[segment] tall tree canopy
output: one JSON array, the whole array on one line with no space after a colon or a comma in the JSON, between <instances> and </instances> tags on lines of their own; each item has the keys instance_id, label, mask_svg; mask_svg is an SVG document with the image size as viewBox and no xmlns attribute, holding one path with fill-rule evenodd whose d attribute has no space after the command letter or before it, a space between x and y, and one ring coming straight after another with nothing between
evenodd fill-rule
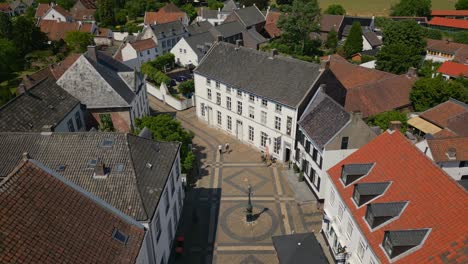
<instances>
[{"instance_id":1,"label":"tall tree canopy","mask_svg":"<svg viewBox=\"0 0 468 264\"><path fill-rule=\"evenodd\" d=\"M400 74L406 72L411 67L418 67L421 61L421 56L415 52L413 48L405 46L404 44L391 44L387 45L384 45L380 51L377 55L376 68L379 70Z\"/></svg>"},{"instance_id":2,"label":"tall tree canopy","mask_svg":"<svg viewBox=\"0 0 468 264\"><path fill-rule=\"evenodd\" d=\"M0 12L0 38L4 38L11 39L12 35L13 28L12 25L10 18L7 14Z\"/></svg>"},{"instance_id":3,"label":"tall tree canopy","mask_svg":"<svg viewBox=\"0 0 468 264\"><path fill-rule=\"evenodd\" d=\"M9 75L14 72L20 69L22 60L16 47L13 42L3 38L0 38L0 83L7 79L8 79Z\"/></svg>"},{"instance_id":4,"label":"tall tree canopy","mask_svg":"<svg viewBox=\"0 0 468 264\"><path fill-rule=\"evenodd\" d=\"M24 55L34 50L40 49L44 47L47 41L46 35L40 31L38 27L36 27L34 19L24 16L19 16L13 20L13 27L12 40L19 51L20 55Z\"/></svg>"},{"instance_id":5,"label":"tall tree canopy","mask_svg":"<svg viewBox=\"0 0 468 264\"><path fill-rule=\"evenodd\" d=\"M71 31L72 32L67 32L65 36L65 42L70 50L71 51L77 53L82 53L86 51L88 45L92 45L94 43L92 34L87 32Z\"/></svg>"},{"instance_id":6,"label":"tall tree canopy","mask_svg":"<svg viewBox=\"0 0 468 264\"><path fill-rule=\"evenodd\" d=\"M468 10L468 0L457 0L459 1L455 4L455 8L458 10Z\"/></svg>"},{"instance_id":7,"label":"tall tree canopy","mask_svg":"<svg viewBox=\"0 0 468 264\"><path fill-rule=\"evenodd\" d=\"M384 45L399 44L404 44L405 46L414 48L422 53L425 49L426 45L426 41L423 37L424 32L420 25L418 25L415 21L411 20L406 20L404 21L400 21L390 24L384 29L383 34L383 39Z\"/></svg>"},{"instance_id":8,"label":"tall tree canopy","mask_svg":"<svg viewBox=\"0 0 468 264\"><path fill-rule=\"evenodd\" d=\"M356 21L357 22L354 22L350 30L350 32L347 38L343 48L346 55L348 57L358 52L361 52L363 48L362 31L360 23Z\"/></svg>"},{"instance_id":9,"label":"tall tree canopy","mask_svg":"<svg viewBox=\"0 0 468 264\"><path fill-rule=\"evenodd\" d=\"M342 6L338 4L332 4L327 7L327 8L324 12L325 14L336 15L345 15L346 13L346 11L343 6Z\"/></svg>"},{"instance_id":10,"label":"tall tree canopy","mask_svg":"<svg viewBox=\"0 0 468 264\"><path fill-rule=\"evenodd\" d=\"M394 16L419 16L426 17L431 15L431 0L400 0L400 2L395 5L391 7L391 15Z\"/></svg>"},{"instance_id":11,"label":"tall tree canopy","mask_svg":"<svg viewBox=\"0 0 468 264\"><path fill-rule=\"evenodd\" d=\"M333 52L336 50L338 43L338 37L337 33L333 27L329 33L328 33L326 42L325 43L325 47L329 49Z\"/></svg>"},{"instance_id":12,"label":"tall tree canopy","mask_svg":"<svg viewBox=\"0 0 468 264\"><path fill-rule=\"evenodd\" d=\"M369 126L378 126L384 131L388 129L391 121L399 121L403 124L400 130L403 134L406 130L407 126L407 115L404 113L394 110L393 111L389 111L378 114L374 116L369 117L368 122Z\"/></svg>"},{"instance_id":13,"label":"tall tree canopy","mask_svg":"<svg viewBox=\"0 0 468 264\"><path fill-rule=\"evenodd\" d=\"M307 49L312 42L310 38L310 34L319 30L318 20L319 22L320 9L317 0L294 0L292 6L287 8L286 14L281 15L278 24L279 28L282 30L281 43L289 47L292 52L293 53L301 55L307 55Z\"/></svg>"},{"instance_id":14,"label":"tall tree canopy","mask_svg":"<svg viewBox=\"0 0 468 264\"><path fill-rule=\"evenodd\" d=\"M97 1L98 5L98 8L96 14L97 14L96 19L97 19L104 25L114 25L115 23L115 4L113 0L99 0Z\"/></svg>"},{"instance_id":15,"label":"tall tree canopy","mask_svg":"<svg viewBox=\"0 0 468 264\"><path fill-rule=\"evenodd\" d=\"M251 6L255 4L260 10L266 9L268 6L268 0L240 0L240 4L243 5L247 6Z\"/></svg>"}]
</instances>

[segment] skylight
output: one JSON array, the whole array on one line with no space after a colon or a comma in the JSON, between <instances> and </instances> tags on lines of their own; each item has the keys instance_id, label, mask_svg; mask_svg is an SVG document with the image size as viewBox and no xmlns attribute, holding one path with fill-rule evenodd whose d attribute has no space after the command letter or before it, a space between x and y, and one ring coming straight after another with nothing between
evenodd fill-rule
<instances>
[{"instance_id":1,"label":"skylight","mask_svg":"<svg viewBox=\"0 0 468 264\"><path fill-rule=\"evenodd\" d=\"M88 166L88 167L93 168L97 165L98 161L97 159L91 159L90 161L89 159Z\"/></svg>"},{"instance_id":2,"label":"skylight","mask_svg":"<svg viewBox=\"0 0 468 264\"><path fill-rule=\"evenodd\" d=\"M122 164L117 164L116 169L117 172L122 172L124 168L124 165Z\"/></svg>"},{"instance_id":3,"label":"skylight","mask_svg":"<svg viewBox=\"0 0 468 264\"><path fill-rule=\"evenodd\" d=\"M115 228L113 232L112 237L122 243L122 244L126 244L128 240L129 236L122 232L116 228Z\"/></svg>"},{"instance_id":4,"label":"skylight","mask_svg":"<svg viewBox=\"0 0 468 264\"><path fill-rule=\"evenodd\" d=\"M114 143L114 139L109 138L105 138L107 139L104 139L101 146L104 147L112 147Z\"/></svg>"},{"instance_id":5,"label":"skylight","mask_svg":"<svg viewBox=\"0 0 468 264\"><path fill-rule=\"evenodd\" d=\"M57 171L64 171L66 167L65 165L60 165L57 167Z\"/></svg>"}]
</instances>

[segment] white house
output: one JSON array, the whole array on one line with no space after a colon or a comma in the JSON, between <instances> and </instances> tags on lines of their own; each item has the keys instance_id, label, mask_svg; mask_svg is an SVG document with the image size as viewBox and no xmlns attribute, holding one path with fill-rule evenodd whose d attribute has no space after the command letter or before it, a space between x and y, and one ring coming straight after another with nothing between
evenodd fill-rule
<instances>
[{"instance_id":1,"label":"white house","mask_svg":"<svg viewBox=\"0 0 468 264\"><path fill-rule=\"evenodd\" d=\"M57 5L51 4L50 7L45 13L42 17L41 20L55 20L59 22L71 22L72 20L72 15L66 10L62 7Z\"/></svg>"},{"instance_id":2,"label":"white house","mask_svg":"<svg viewBox=\"0 0 468 264\"><path fill-rule=\"evenodd\" d=\"M468 214L465 209L468 202L468 197L464 188L445 175L432 161L427 158L398 131L389 131L382 134L352 154L329 170L325 194L324 215L322 232L337 263L361 264L412 263L444 262L445 258L454 260L466 257L463 249L466 245L459 243L465 239L468 228L464 223ZM453 252L448 256L445 252ZM446 223L450 218L450 224Z\"/></svg>"},{"instance_id":3,"label":"white house","mask_svg":"<svg viewBox=\"0 0 468 264\"><path fill-rule=\"evenodd\" d=\"M456 137L451 137L435 138L429 137L415 145L428 157L432 160L442 169L456 181L468 179L468 157L466 151L468 148L468 137L460 136Z\"/></svg>"},{"instance_id":4,"label":"white house","mask_svg":"<svg viewBox=\"0 0 468 264\"><path fill-rule=\"evenodd\" d=\"M297 120L322 81L328 76L327 72L319 65L277 55L275 51L270 54L222 42L216 42L208 52L200 64L194 71L196 111L198 119L235 137L239 140L253 146L282 161L289 161L294 148Z\"/></svg>"},{"instance_id":5,"label":"white house","mask_svg":"<svg viewBox=\"0 0 468 264\"><path fill-rule=\"evenodd\" d=\"M233 11L222 11L220 7L218 10L212 10L206 7L201 7L199 11L199 15L196 17L195 21L199 22L204 21L206 21L215 26L222 24L225 20L232 12Z\"/></svg>"},{"instance_id":6,"label":"white house","mask_svg":"<svg viewBox=\"0 0 468 264\"><path fill-rule=\"evenodd\" d=\"M152 38L156 44L157 48L157 56L161 55L170 51L182 37L186 37L189 35L184 25L179 21L175 21L162 24L156 24L146 25L142 31L137 38L141 40Z\"/></svg>"},{"instance_id":7,"label":"white house","mask_svg":"<svg viewBox=\"0 0 468 264\"><path fill-rule=\"evenodd\" d=\"M171 53L175 56L176 63L182 66L186 66L191 65L198 66L200 62L204 56L208 51L215 40L211 32L206 32L195 35L183 38L171 49Z\"/></svg>"},{"instance_id":8,"label":"white house","mask_svg":"<svg viewBox=\"0 0 468 264\"><path fill-rule=\"evenodd\" d=\"M149 38L144 40L138 40L134 42L129 42L125 43L123 48L120 50L122 62L128 66L134 69L140 70L142 64L149 61L154 60L157 56L158 52L157 51L157 46L153 39Z\"/></svg>"},{"instance_id":9,"label":"white house","mask_svg":"<svg viewBox=\"0 0 468 264\"><path fill-rule=\"evenodd\" d=\"M347 113L343 107L326 94L325 94L320 87L299 120L296 141L294 160L299 169L304 173L304 177L306 182L314 193L320 200L324 200L324 191L327 188L322 184L327 170L370 141L376 136L374 132L364 122L360 113Z\"/></svg>"}]
</instances>

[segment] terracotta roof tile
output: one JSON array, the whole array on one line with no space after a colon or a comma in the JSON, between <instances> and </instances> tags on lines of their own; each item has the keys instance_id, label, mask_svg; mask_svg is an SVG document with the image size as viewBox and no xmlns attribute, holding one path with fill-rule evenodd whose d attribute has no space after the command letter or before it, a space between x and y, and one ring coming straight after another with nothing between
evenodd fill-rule
<instances>
[{"instance_id":1,"label":"terracotta roof tile","mask_svg":"<svg viewBox=\"0 0 468 264\"><path fill-rule=\"evenodd\" d=\"M82 23L82 25L81 25L79 30L80 32L93 33L92 31L93 27L93 24L91 23Z\"/></svg>"},{"instance_id":2,"label":"terracotta roof tile","mask_svg":"<svg viewBox=\"0 0 468 264\"><path fill-rule=\"evenodd\" d=\"M438 68L437 72L441 73L442 74L448 75L452 77L460 77L460 76L464 77L468 77L468 65L458 63L450 61L446 61Z\"/></svg>"},{"instance_id":3,"label":"terracotta roof tile","mask_svg":"<svg viewBox=\"0 0 468 264\"><path fill-rule=\"evenodd\" d=\"M172 3L168 3L170 4L167 4L156 12L145 12L144 20L144 24L153 24L157 23L159 24L171 22L176 21L181 21L187 16L185 12L182 11L176 6Z\"/></svg>"},{"instance_id":4,"label":"terracotta roof tile","mask_svg":"<svg viewBox=\"0 0 468 264\"><path fill-rule=\"evenodd\" d=\"M280 12L274 12L272 11L268 13L266 17L266 22L264 28L271 38L277 37L281 35L281 29L278 28L277 24L281 14Z\"/></svg>"},{"instance_id":5,"label":"terracotta roof tile","mask_svg":"<svg viewBox=\"0 0 468 264\"><path fill-rule=\"evenodd\" d=\"M55 20L41 20L39 24L40 30L46 34L50 41L51 40L55 40L57 41L64 38L66 33L72 31L77 31L79 28L79 23L77 22L59 22Z\"/></svg>"},{"instance_id":6,"label":"terracotta roof tile","mask_svg":"<svg viewBox=\"0 0 468 264\"><path fill-rule=\"evenodd\" d=\"M91 0L79 0L83 5L84 6L88 9L97 9L97 1Z\"/></svg>"},{"instance_id":7,"label":"terracotta roof tile","mask_svg":"<svg viewBox=\"0 0 468 264\"><path fill-rule=\"evenodd\" d=\"M36 10L35 17L38 18L43 17L48 10L49 10L50 6L49 4L45 3L40 3L37 8Z\"/></svg>"},{"instance_id":8,"label":"terracotta roof tile","mask_svg":"<svg viewBox=\"0 0 468 264\"><path fill-rule=\"evenodd\" d=\"M429 25L454 28L464 29L468 29L468 20L456 19L452 19L439 17L435 17L430 21L428 23Z\"/></svg>"},{"instance_id":9,"label":"terracotta roof tile","mask_svg":"<svg viewBox=\"0 0 468 264\"><path fill-rule=\"evenodd\" d=\"M464 161L468 160L468 137L451 137L447 138L428 139L427 142L431 151L432 156L434 161L438 162L447 161ZM456 156L454 159L450 159L447 155L448 149L454 149L456 152Z\"/></svg>"},{"instance_id":10,"label":"terracotta roof tile","mask_svg":"<svg viewBox=\"0 0 468 264\"><path fill-rule=\"evenodd\" d=\"M442 128L448 127L447 126L450 118L456 117L458 115L468 112L468 108L466 104L453 99L446 100L447 101L427 110L420 115L420 117Z\"/></svg>"},{"instance_id":11,"label":"terracotta roof tile","mask_svg":"<svg viewBox=\"0 0 468 264\"><path fill-rule=\"evenodd\" d=\"M69 11L68 11L64 8L58 5L53 5L55 6L51 7L59 13L66 17L72 17Z\"/></svg>"},{"instance_id":12,"label":"terracotta roof tile","mask_svg":"<svg viewBox=\"0 0 468 264\"><path fill-rule=\"evenodd\" d=\"M468 10L432 10L431 15L434 16L468 16Z\"/></svg>"},{"instance_id":13,"label":"terracotta roof tile","mask_svg":"<svg viewBox=\"0 0 468 264\"><path fill-rule=\"evenodd\" d=\"M150 39L140 40L129 44L138 52L144 51L149 49L156 48L156 44L152 38L148 38Z\"/></svg>"},{"instance_id":14,"label":"terracotta roof tile","mask_svg":"<svg viewBox=\"0 0 468 264\"><path fill-rule=\"evenodd\" d=\"M96 11L95 9L75 9L71 11L71 14L74 20L80 21L85 20L94 20L94 15Z\"/></svg>"},{"instance_id":15,"label":"terracotta roof tile","mask_svg":"<svg viewBox=\"0 0 468 264\"><path fill-rule=\"evenodd\" d=\"M325 14L321 16L320 25L320 31L325 32L330 32L333 27L337 33L338 32L342 23L344 19L344 16L342 15L331 15Z\"/></svg>"},{"instance_id":16,"label":"terracotta roof tile","mask_svg":"<svg viewBox=\"0 0 468 264\"><path fill-rule=\"evenodd\" d=\"M464 112L465 113L460 114L448 119L448 121L447 128L454 132L455 133L460 136L468 136L468 111Z\"/></svg>"},{"instance_id":17,"label":"terracotta roof tile","mask_svg":"<svg viewBox=\"0 0 468 264\"><path fill-rule=\"evenodd\" d=\"M468 210L465 210L468 203L468 197L466 191L460 186L405 138L399 131L391 133L387 131L327 171L340 196L347 206L364 237L366 241L378 257L381 263L390 263L381 246L385 231L426 228L431 228L428 238L420 248L398 259L397 263L465 263L468 259L466 252L467 246L465 242L468 238L468 227L465 223L468 216ZM371 231L364 219L366 211L366 205L357 209L352 200L354 185L344 186L340 182L341 166L345 164L365 164L368 163L376 163L367 176L361 178L357 183L383 182L392 182L387 191L381 196L375 199L372 203L379 203L405 201L410 201L400 217L388 223L383 227ZM456 262L444 262L445 258L456 259ZM445 256L446 252L451 255Z\"/></svg>"},{"instance_id":18,"label":"terracotta roof tile","mask_svg":"<svg viewBox=\"0 0 468 264\"><path fill-rule=\"evenodd\" d=\"M452 137L457 136L457 134L449 129L445 128L446 129L443 129L433 135L436 138L441 138Z\"/></svg>"},{"instance_id":19,"label":"terracotta roof tile","mask_svg":"<svg viewBox=\"0 0 468 264\"><path fill-rule=\"evenodd\" d=\"M137 223L116 213L110 206L101 204L98 199L75 185L71 185L59 175L33 160L27 160L22 162L0 185L0 198L2 202L0 224L0 231L3 241L0 253L0 262L7 263L134 263L139 253L144 235L144 228ZM113 233L116 229L129 236L126 245L113 238Z\"/></svg>"},{"instance_id":20,"label":"terracotta roof tile","mask_svg":"<svg viewBox=\"0 0 468 264\"><path fill-rule=\"evenodd\" d=\"M9 4L10 3L0 3L0 11L3 12L11 12L12 10Z\"/></svg>"}]
</instances>

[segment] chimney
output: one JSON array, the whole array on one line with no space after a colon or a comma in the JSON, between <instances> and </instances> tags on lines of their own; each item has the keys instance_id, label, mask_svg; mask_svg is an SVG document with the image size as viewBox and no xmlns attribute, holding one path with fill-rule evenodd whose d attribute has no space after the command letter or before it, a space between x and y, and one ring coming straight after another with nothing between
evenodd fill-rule
<instances>
[{"instance_id":1,"label":"chimney","mask_svg":"<svg viewBox=\"0 0 468 264\"><path fill-rule=\"evenodd\" d=\"M273 58L277 56L278 54L278 53L277 49L272 49L271 52L271 58Z\"/></svg>"},{"instance_id":2,"label":"chimney","mask_svg":"<svg viewBox=\"0 0 468 264\"><path fill-rule=\"evenodd\" d=\"M51 125L45 125L41 128L41 132L53 132L53 127L55 126Z\"/></svg>"},{"instance_id":3,"label":"chimney","mask_svg":"<svg viewBox=\"0 0 468 264\"><path fill-rule=\"evenodd\" d=\"M453 160L456 159L456 149L453 147L451 147L448 149L446 154L449 159L449 160Z\"/></svg>"},{"instance_id":4,"label":"chimney","mask_svg":"<svg viewBox=\"0 0 468 264\"><path fill-rule=\"evenodd\" d=\"M217 42L222 42L223 40L223 36L221 35L217 35Z\"/></svg>"},{"instance_id":5,"label":"chimney","mask_svg":"<svg viewBox=\"0 0 468 264\"><path fill-rule=\"evenodd\" d=\"M392 131L396 131L401 129L402 125L401 121L390 121L389 126L389 130Z\"/></svg>"},{"instance_id":6,"label":"chimney","mask_svg":"<svg viewBox=\"0 0 468 264\"><path fill-rule=\"evenodd\" d=\"M103 162L101 161L99 161L94 170L94 175L93 177L98 179L102 179L107 177L105 166Z\"/></svg>"},{"instance_id":7,"label":"chimney","mask_svg":"<svg viewBox=\"0 0 468 264\"><path fill-rule=\"evenodd\" d=\"M30 156L28 152L24 152L22 155L23 160L25 161L31 158L30 157Z\"/></svg>"},{"instance_id":8,"label":"chimney","mask_svg":"<svg viewBox=\"0 0 468 264\"><path fill-rule=\"evenodd\" d=\"M96 62L97 62L97 53L96 46L92 45L88 46L87 47L87 54L89 58Z\"/></svg>"},{"instance_id":9,"label":"chimney","mask_svg":"<svg viewBox=\"0 0 468 264\"><path fill-rule=\"evenodd\" d=\"M411 66L408 70L407 75L408 77L412 78L417 76L417 72L416 68L412 67Z\"/></svg>"},{"instance_id":10,"label":"chimney","mask_svg":"<svg viewBox=\"0 0 468 264\"><path fill-rule=\"evenodd\" d=\"M19 87L17 88L16 93L19 95L25 93L27 91L26 87L24 83L20 83Z\"/></svg>"},{"instance_id":11,"label":"chimney","mask_svg":"<svg viewBox=\"0 0 468 264\"><path fill-rule=\"evenodd\" d=\"M242 45L242 40L238 39L237 41L236 39L236 50L238 50Z\"/></svg>"},{"instance_id":12,"label":"chimney","mask_svg":"<svg viewBox=\"0 0 468 264\"><path fill-rule=\"evenodd\" d=\"M323 71L328 70L330 66L330 61L328 60L322 60L320 63L320 69Z\"/></svg>"}]
</instances>

